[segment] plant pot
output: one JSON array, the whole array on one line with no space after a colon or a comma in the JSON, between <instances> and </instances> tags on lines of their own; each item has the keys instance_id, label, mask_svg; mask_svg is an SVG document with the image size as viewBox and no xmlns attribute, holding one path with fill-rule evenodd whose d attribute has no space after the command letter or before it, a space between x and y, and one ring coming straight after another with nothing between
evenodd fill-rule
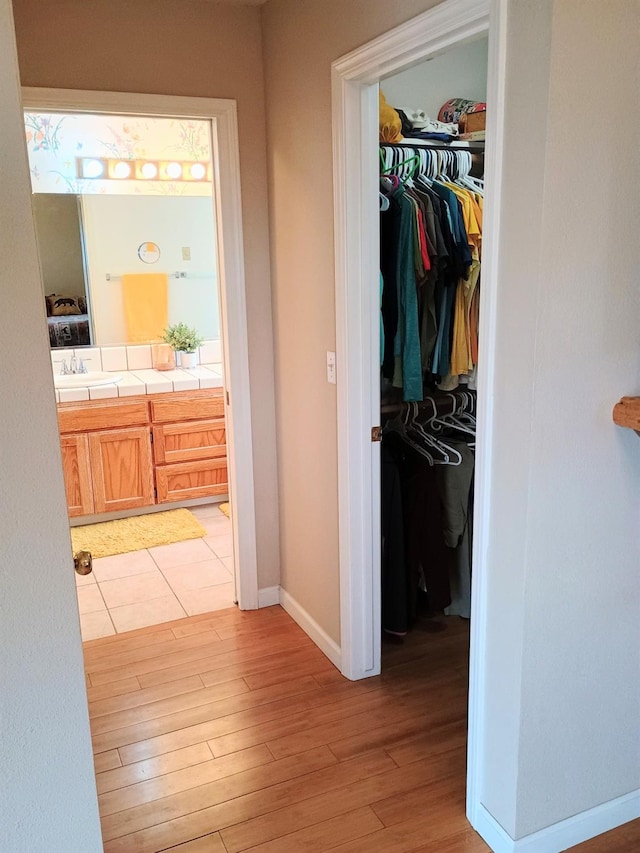
<instances>
[{"instance_id":1,"label":"plant pot","mask_svg":"<svg viewBox=\"0 0 640 853\"><path fill-rule=\"evenodd\" d=\"M197 367L197 353L194 352L190 353L184 352L180 352L180 367L188 369Z\"/></svg>"}]
</instances>

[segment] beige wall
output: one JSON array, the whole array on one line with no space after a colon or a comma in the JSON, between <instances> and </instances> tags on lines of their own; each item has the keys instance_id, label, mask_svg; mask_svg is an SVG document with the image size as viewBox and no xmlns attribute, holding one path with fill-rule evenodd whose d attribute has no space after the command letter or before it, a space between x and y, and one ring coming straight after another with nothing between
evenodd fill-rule
<instances>
[{"instance_id":1,"label":"beige wall","mask_svg":"<svg viewBox=\"0 0 640 853\"><path fill-rule=\"evenodd\" d=\"M436 4L434 0L406 0L402 4L376 0L269 0L263 10L273 292L281 535L281 584L337 643L340 638L339 609L337 478L336 387L326 382L326 350L335 350L331 97L330 65L340 56Z\"/></svg>"},{"instance_id":2,"label":"beige wall","mask_svg":"<svg viewBox=\"0 0 640 853\"><path fill-rule=\"evenodd\" d=\"M0 799L0 848L15 853L50 850L98 852L102 849L92 757L78 611L63 482L47 336L42 333L24 348L24 328L46 328L31 206L18 77L9 0L0 0L0 185L3 191L0 212L0 287L3 309L0 313L0 350L3 367L0 384L3 409L0 425L2 496L0 505L0 727L2 731Z\"/></svg>"},{"instance_id":3,"label":"beige wall","mask_svg":"<svg viewBox=\"0 0 640 853\"><path fill-rule=\"evenodd\" d=\"M269 259L262 51L259 9L252 7L219 5L199 0L90 0L53 0L44 4L38 0L15 0L14 9L21 81L24 86L68 88L237 99L238 105L252 403L256 443L254 449L259 587L268 587L279 583L278 516Z\"/></svg>"}]
</instances>

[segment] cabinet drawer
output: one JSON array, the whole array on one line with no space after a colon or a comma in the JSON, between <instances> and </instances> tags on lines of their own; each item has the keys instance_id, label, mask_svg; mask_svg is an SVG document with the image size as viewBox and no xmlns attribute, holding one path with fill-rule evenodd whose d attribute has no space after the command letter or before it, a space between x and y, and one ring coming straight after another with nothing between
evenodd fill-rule
<instances>
[{"instance_id":1,"label":"cabinet drawer","mask_svg":"<svg viewBox=\"0 0 640 853\"><path fill-rule=\"evenodd\" d=\"M156 464L183 462L222 457L226 456L226 442L225 423L223 418L202 421L192 421L176 424L169 424L153 427L154 455Z\"/></svg>"},{"instance_id":2,"label":"cabinet drawer","mask_svg":"<svg viewBox=\"0 0 640 853\"><path fill-rule=\"evenodd\" d=\"M133 426L147 424L149 419L148 403L144 401L128 402L118 402L112 403L104 399L97 407L92 407L86 403L58 410L60 433L67 433Z\"/></svg>"},{"instance_id":3,"label":"cabinet drawer","mask_svg":"<svg viewBox=\"0 0 640 853\"><path fill-rule=\"evenodd\" d=\"M171 400L151 401L152 421L156 423L177 422L195 419L199 420L224 417L224 403L222 395L191 398L186 398Z\"/></svg>"},{"instance_id":4,"label":"cabinet drawer","mask_svg":"<svg viewBox=\"0 0 640 853\"><path fill-rule=\"evenodd\" d=\"M195 498L226 494L228 490L228 479L226 459L178 463L156 468L157 501L161 503L191 498Z\"/></svg>"}]
</instances>

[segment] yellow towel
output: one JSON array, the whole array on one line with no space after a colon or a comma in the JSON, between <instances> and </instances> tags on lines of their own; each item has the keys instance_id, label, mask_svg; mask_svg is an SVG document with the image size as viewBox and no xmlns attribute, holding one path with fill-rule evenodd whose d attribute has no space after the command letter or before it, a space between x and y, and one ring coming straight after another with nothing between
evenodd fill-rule
<instances>
[{"instance_id":1,"label":"yellow towel","mask_svg":"<svg viewBox=\"0 0 640 853\"><path fill-rule=\"evenodd\" d=\"M122 290L128 342L147 342L161 339L163 331L168 326L168 278L166 274L157 273L147 274L125 274L122 278Z\"/></svg>"}]
</instances>

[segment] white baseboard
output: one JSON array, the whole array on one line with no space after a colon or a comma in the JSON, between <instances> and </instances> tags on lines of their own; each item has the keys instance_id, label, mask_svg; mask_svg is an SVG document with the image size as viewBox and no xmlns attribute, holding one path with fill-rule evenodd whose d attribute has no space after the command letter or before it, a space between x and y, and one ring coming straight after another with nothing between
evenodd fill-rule
<instances>
[{"instance_id":1,"label":"white baseboard","mask_svg":"<svg viewBox=\"0 0 640 853\"><path fill-rule=\"evenodd\" d=\"M503 828L487 810L482 804L477 804L473 818L470 821L474 829L483 839L494 853L513 853L515 850L515 842Z\"/></svg>"},{"instance_id":2,"label":"white baseboard","mask_svg":"<svg viewBox=\"0 0 640 853\"><path fill-rule=\"evenodd\" d=\"M305 632L310 638L339 670L341 669L341 649L318 624L302 606L288 593L280 588L280 603L283 608Z\"/></svg>"},{"instance_id":3,"label":"white baseboard","mask_svg":"<svg viewBox=\"0 0 640 853\"><path fill-rule=\"evenodd\" d=\"M258 590L258 608L263 608L276 605L280 603L280 586L272 586L274 587L264 588Z\"/></svg>"},{"instance_id":4,"label":"white baseboard","mask_svg":"<svg viewBox=\"0 0 640 853\"><path fill-rule=\"evenodd\" d=\"M517 840L512 839L487 810L484 806L479 805L473 823L475 829L495 853L558 853L640 817L640 789L634 791L571 817Z\"/></svg>"}]
</instances>

